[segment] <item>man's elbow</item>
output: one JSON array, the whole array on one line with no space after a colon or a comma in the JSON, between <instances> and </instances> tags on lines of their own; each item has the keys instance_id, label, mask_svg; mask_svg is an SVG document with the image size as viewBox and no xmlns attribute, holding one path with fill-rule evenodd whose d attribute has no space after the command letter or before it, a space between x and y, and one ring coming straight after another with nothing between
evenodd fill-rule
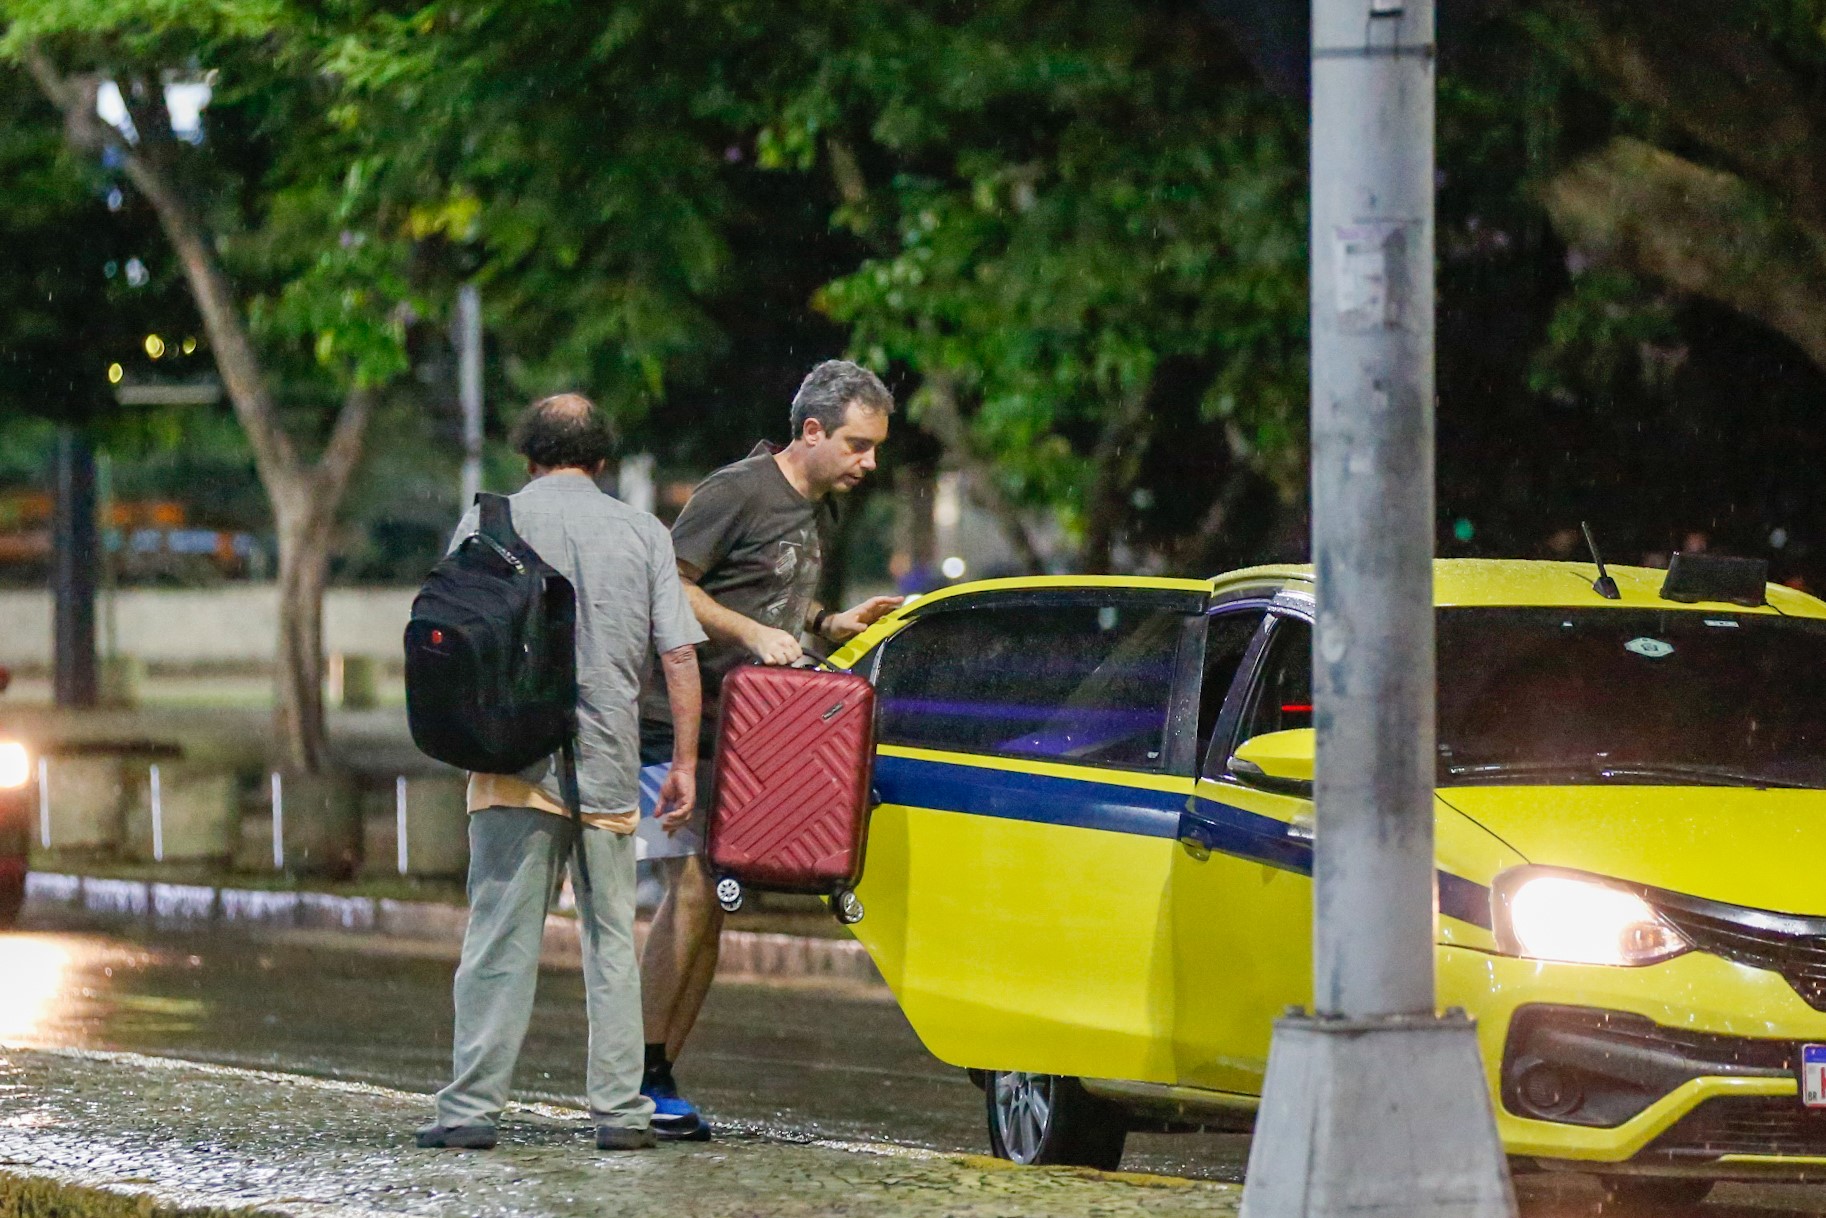
<instances>
[{"instance_id":1,"label":"man's elbow","mask_svg":"<svg viewBox=\"0 0 1826 1218\"><path fill-rule=\"evenodd\" d=\"M660 658L668 670L687 670L696 673L696 645L688 644L664 652Z\"/></svg>"}]
</instances>

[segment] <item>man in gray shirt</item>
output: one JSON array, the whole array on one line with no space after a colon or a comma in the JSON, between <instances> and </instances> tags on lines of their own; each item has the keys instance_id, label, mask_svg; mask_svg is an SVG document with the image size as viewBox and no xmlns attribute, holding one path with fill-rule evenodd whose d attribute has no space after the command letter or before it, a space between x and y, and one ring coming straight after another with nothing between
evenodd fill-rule
<instances>
[{"instance_id":1,"label":"man in gray shirt","mask_svg":"<svg viewBox=\"0 0 1826 1218\"><path fill-rule=\"evenodd\" d=\"M848 360L819 363L805 378L792 402L793 443L783 448L762 443L745 459L716 470L696 488L673 527L672 537L690 605L710 639L700 655L704 686L704 729L699 738L706 756L713 743L722 677L744 660L790 665L802 656L801 632L841 644L902 603L899 597L876 597L845 611L826 610L815 601L833 495L847 493L873 471L895 402L876 375ZM647 1035L644 1094L656 1102L654 1128L662 1139L703 1139L711 1132L691 1103L680 1096L670 1070L702 1006L717 964L722 915L704 859L704 816L701 804L692 813L658 814L640 828L642 856L657 861L668 892L655 916L641 962ZM642 759L655 779L667 758L681 765L677 736L687 725L651 688L642 700ZM700 773L700 794L708 794L708 763Z\"/></svg>"},{"instance_id":2,"label":"man in gray shirt","mask_svg":"<svg viewBox=\"0 0 1826 1218\"><path fill-rule=\"evenodd\" d=\"M587 883L576 881L589 1026L587 1094L601 1149L637 1149L654 1145L652 1101L642 1095L642 1018L634 942L636 829L639 821L639 743L636 706L641 680L654 653L660 657L669 707L679 725L674 753L658 791L660 815L674 821L694 806L700 688L695 645L706 641L683 594L669 533L657 519L600 492L594 481L614 448L610 426L586 398L566 394L536 402L515 425L514 445L527 460L530 482L510 499L513 529L543 560L569 579L575 591L578 690L576 759L583 825L580 841L562 798L556 757L514 775L472 774L469 781L470 917L455 981L454 1080L438 1094L436 1123L418 1132L420 1147L492 1148L519 1050L531 1018L545 915L563 865L587 868ZM478 528L479 510L472 507L457 530L453 548Z\"/></svg>"}]
</instances>

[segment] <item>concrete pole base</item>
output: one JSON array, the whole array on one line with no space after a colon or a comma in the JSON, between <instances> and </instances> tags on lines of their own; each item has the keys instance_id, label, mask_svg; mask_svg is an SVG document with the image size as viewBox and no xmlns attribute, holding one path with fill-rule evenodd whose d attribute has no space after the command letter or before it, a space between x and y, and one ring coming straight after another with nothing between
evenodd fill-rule
<instances>
[{"instance_id":1,"label":"concrete pole base","mask_svg":"<svg viewBox=\"0 0 1826 1218\"><path fill-rule=\"evenodd\" d=\"M1395 1017L1358 1021L1292 1015L1277 1021L1245 1182L1241 1218L1515 1218L1517 1210L1504 1152L1498 1137L1473 1023L1459 1010L1440 1017Z\"/></svg>"}]
</instances>

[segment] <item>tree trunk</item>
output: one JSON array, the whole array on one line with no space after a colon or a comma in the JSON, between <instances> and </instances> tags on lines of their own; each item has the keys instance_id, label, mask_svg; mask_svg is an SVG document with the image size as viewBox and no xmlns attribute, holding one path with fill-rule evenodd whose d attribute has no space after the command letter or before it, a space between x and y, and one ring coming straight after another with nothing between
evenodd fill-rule
<instances>
[{"instance_id":1,"label":"tree trunk","mask_svg":"<svg viewBox=\"0 0 1826 1218\"><path fill-rule=\"evenodd\" d=\"M1130 499L1149 430L1146 390L1129 394L1109 413L1093 455L1092 482L1086 497L1085 539L1081 555L1081 568L1088 573L1107 573L1112 571L1117 533L1130 508Z\"/></svg>"},{"instance_id":2,"label":"tree trunk","mask_svg":"<svg viewBox=\"0 0 1826 1218\"><path fill-rule=\"evenodd\" d=\"M907 579L921 589L935 581L938 561L934 515L937 470L923 463L907 463L896 468L893 485L895 500L892 568L897 579Z\"/></svg>"},{"instance_id":3,"label":"tree trunk","mask_svg":"<svg viewBox=\"0 0 1826 1218\"><path fill-rule=\"evenodd\" d=\"M942 446L948 464L963 473L969 496L996 519L1017 559L1028 573L1042 573L1047 566L1029 531L1018 506L1005 495L996 479L994 465L978 454L969 439L968 430L957 401L954 383L945 376L928 374L923 388L924 407L917 420Z\"/></svg>"},{"instance_id":4,"label":"tree trunk","mask_svg":"<svg viewBox=\"0 0 1826 1218\"><path fill-rule=\"evenodd\" d=\"M66 138L81 150L112 149L120 158L130 180L150 202L179 261L208 336L213 360L254 456L257 473L273 510L279 542L280 635L276 649L275 741L278 764L294 772L318 773L328 761L322 698L321 614L333 522L357 463L374 401L371 389L359 386L349 392L335 419L323 453L315 465L304 462L280 422L261 361L232 286L217 257L215 241L186 194L173 157L176 148L159 80L147 77L139 88L123 87L140 140L131 144L98 117L94 108L98 78L65 78L38 48L26 46L21 59L43 92L64 113Z\"/></svg>"},{"instance_id":5,"label":"tree trunk","mask_svg":"<svg viewBox=\"0 0 1826 1218\"><path fill-rule=\"evenodd\" d=\"M1195 578L1211 574L1229 556L1225 536L1233 516L1250 486L1249 474L1234 468L1224 479L1221 487L1193 530L1175 541L1167 550L1168 570Z\"/></svg>"},{"instance_id":6,"label":"tree trunk","mask_svg":"<svg viewBox=\"0 0 1826 1218\"><path fill-rule=\"evenodd\" d=\"M329 562L329 531L312 503L292 503L276 511L279 542L278 585L278 635L274 678L275 734L285 770L317 774L324 768L328 753L323 698L322 604Z\"/></svg>"}]
</instances>

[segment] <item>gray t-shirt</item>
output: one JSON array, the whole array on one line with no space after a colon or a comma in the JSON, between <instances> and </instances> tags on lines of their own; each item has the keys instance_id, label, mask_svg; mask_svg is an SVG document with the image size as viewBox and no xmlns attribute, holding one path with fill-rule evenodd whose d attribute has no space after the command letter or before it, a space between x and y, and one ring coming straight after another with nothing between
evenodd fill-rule
<instances>
[{"instance_id":1,"label":"gray t-shirt","mask_svg":"<svg viewBox=\"0 0 1826 1218\"><path fill-rule=\"evenodd\" d=\"M658 519L601 492L591 479L577 473L561 472L537 478L509 499L514 530L548 564L567 577L575 588L578 681L578 778L584 813L618 815L638 807L638 691L653 656L706 639L685 599L668 532ZM561 803L556 756L519 774ZM459 525L451 548L478 528L479 510L472 506Z\"/></svg>"},{"instance_id":2,"label":"gray t-shirt","mask_svg":"<svg viewBox=\"0 0 1826 1218\"><path fill-rule=\"evenodd\" d=\"M777 448L763 442L746 458L716 470L697 486L671 530L677 558L700 572L699 587L724 607L761 623L798 636L819 584L830 505L805 498L792 486L773 458ZM699 649L707 729L715 720L717 693L724 675L747 657L744 648L711 642ZM650 681L640 708L648 729L671 722L663 689ZM701 745L708 750L714 736L706 730Z\"/></svg>"}]
</instances>

